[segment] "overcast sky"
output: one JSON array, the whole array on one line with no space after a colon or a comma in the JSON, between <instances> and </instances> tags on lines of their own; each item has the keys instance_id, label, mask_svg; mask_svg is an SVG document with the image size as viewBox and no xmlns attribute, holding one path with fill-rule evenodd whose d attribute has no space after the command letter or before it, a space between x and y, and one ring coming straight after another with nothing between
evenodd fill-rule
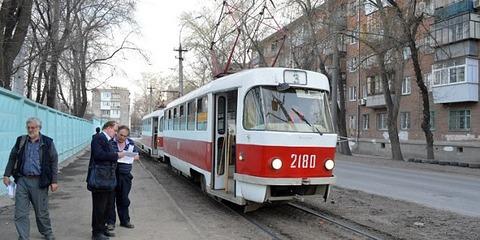
<instances>
[{"instance_id":1,"label":"overcast sky","mask_svg":"<svg viewBox=\"0 0 480 240\"><path fill-rule=\"evenodd\" d=\"M180 27L180 17L183 11L191 11L200 5L202 1L196 0L181 0L171 1L149 0L138 0L137 9L135 16L141 35L133 36L129 39L148 54L150 62L148 62L136 53L132 52L125 52L114 60L114 63L120 71L108 82L110 86L128 87L130 90L133 84L141 78L141 72L162 72L166 74L173 72L172 68L177 68L178 62L175 57L176 53L172 50L178 46L178 42ZM122 34L119 34L118 41L122 41ZM140 88L134 94L139 94Z\"/></svg>"}]
</instances>

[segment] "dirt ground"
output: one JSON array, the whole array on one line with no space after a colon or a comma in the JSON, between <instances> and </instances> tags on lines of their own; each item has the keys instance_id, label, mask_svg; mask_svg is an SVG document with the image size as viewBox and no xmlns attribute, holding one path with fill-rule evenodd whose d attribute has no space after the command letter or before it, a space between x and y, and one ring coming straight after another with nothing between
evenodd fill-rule
<instances>
[{"instance_id":1,"label":"dirt ground","mask_svg":"<svg viewBox=\"0 0 480 240\"><path fill-rule=\"evenodd\" d=\"M395 237L401 239L467 239L476 240L480 239L480 218L469 217L445 211L425 207L421 205L370 194L359 191L334 187L331 192L330 199L326 203L318 199L306 199L305 204L315 209L328 214L341 217L362 225L390 234Z\"/></svg>"},{"instance_id":2,"label":"dirt ground","mask_svg":"<svg viewBox=\"0 0 480 240\"><path fill-rule=\"evenodd\" d=\"M380 236L385 235L390 239L480 239L480 218L473 218L445 211L429 208L413 203L397 200L353 190L333 186L329 201L325 202L319 198L306 198L303 204L311 208L343 220L347 223L352 223L363 226L367 229L379 231ZM215 237L229 236L235 239L267 239L245 223L241 227L235 224L243 221L228 211L221 211L222 207L215 202L207 201L198 190L181 182L189 181L166 172L166 167L156 162L144 161L148 169L154 173L159 180L173 196L176 200L180 200L179 204L186 208L186 213L199 220L200 228L210 231L213 226L219 227L214 218L226 223L220 225L223 230ZM292 210L285 206L274 206L262 208L248 215L258 222L267 226L282 239L363 239L360 237L347 233L342 229L336 228L307 214ZM412 167L405 164L416 164L402 162L398 163L387 160L373 159L379 163L385 165L399 167ZM425 168L430 167L435 171L438 166L426 165ZM457 171L454 169L441 169L445 171ZM210 224L205 224L207 219L212 219ZM212 214L204 219L204 214ZM472 170L460 168L460 170Z\"/></svg>"}]
</instances>

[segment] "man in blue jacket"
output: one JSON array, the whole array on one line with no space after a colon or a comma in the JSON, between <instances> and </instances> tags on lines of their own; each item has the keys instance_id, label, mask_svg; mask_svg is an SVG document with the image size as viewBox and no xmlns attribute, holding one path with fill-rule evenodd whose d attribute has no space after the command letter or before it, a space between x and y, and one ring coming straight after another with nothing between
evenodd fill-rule
<instances>
[{"instance_id":1,"label":"man in blue jacket","mask_svg":"<svg viewBox=\"0 0 480 240\"><path fill-rule=\"evenodd\" d=\"M115 171L116 163L117 159L125 157L125 153L113 151L112 142L118 128L118 124L114 121L108 121L103 125L102 132L93 138L91 144L91 154L89 166L93 164L111 166L113 171ZM97 240L107 240L115 235L106 229L106 222L108 215L108 209L110 209L112 204L114 189L110 190L105 190L95 189L94 187L87 184L87 188L92 192L92 239ZM90 174L90 169L88 175Z\"/></svg>"},{"instance_id":2,"label":"man in blue jacket","mask_svg":"<svg viewBox=\"0 0 480 240\"><path fill-rule=\"evenodd\" d=\"M113 231L115 227L116 217L115 208L115 204L117 209L120 222L120 226L127 228L134 228L134 225L130 222L129 208L130 204L129 195L132 185L132 181L133 177L131 173L132 167L132 162L125 162L119 159L117 163L117 183L116 192L114 198L115 199L109 212L109 216L107 222L107 226L108 230ZM133 152L139 152L136 148L132 139L128 138L130 130L127 126L123 125L118 128L118 132L114 140L113 145L114 150L118 152L126 151ZM134 160L140 160L138 155L134 157Z\"/></svg>"},{"instance_id":3,"label":"man in blue jacket","mask_svg":"<svg viewBox=\"0 0 480 240\"><path fill-rule=\"evenodd\" d=\"M30 203L32 203L35 213L38 231L47 239L54 239L48 208L48 186L53 193L58 189L57 181L58 163L58 156L52 139L40 133L42 125L41 121L37 118L31 117L26 122L28 134L18 137L14 146L11 151L10 156L5 171L3 181L7 187L10 183L10 176L13 176L17 184L15 198L15 224L20 240L29 239L30 227L29 213L30 209Z\"/></svg>"}]
</instances>

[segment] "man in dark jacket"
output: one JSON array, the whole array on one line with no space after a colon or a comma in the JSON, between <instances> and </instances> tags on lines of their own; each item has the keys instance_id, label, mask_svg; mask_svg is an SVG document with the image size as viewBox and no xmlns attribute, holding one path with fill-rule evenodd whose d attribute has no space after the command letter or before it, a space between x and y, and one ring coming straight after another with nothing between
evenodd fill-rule
<instances>
[{"instance_id":1,"label":"man in dark jacket","mask_svg":"<svg viewBox=\"0 0 480 240\"><path fill-rule=\"evenodd\" d=\"M98 165L111 166L113 171L115 171L117 159L125 156L125 153L121 152L117 153L112 146L112 140L118 128L118 124L114 121L107 121L102 128L103 131L92 139L91 146L91 157L89 166L94 164ZM111 236L115 235L106 229L106 222L108 215L108 209L110 209L112 204L114 189L106 190L95 189L94 187L87 184L87 188L92 192L92 239L97 240L104 240ZM90 167L89 168L87 179L90 174Z\"/></svg>"},{"instance_id":2,"label":"man in dark jacket","mask_svg":"<svg viewBox=\"0 0 480 240\"><path fill-rule=\"evenodd\" d=\"M117 185L114 198L115 199L109 212L109 216L107 222L107 226L108 230L114 230L116 220L115 203L117 209L120 222L120 226L127 228L134 228L134 225L130 221L129 208L130 204L129 195L132 185L132 181L133 177L131 173L133 162L125 161L122 159L117 160ZM116 152L128 151L129 152L138 152L132 139L128 138L130 130L127 126L123 125L118 128L118 132L113 143L113 147ZM132 160L139 160L139 155L136 155Z\"/></svg>"},{"instance_id":3,"label":"man in dark jacket","mask_svg":"<svg viewBox=\"0 0 480 240\"><path fill-rule=\"evenodd\" d=\"M41 121L37 118L29 118L26 123L27 127L28 135L18 137L14 146L11 151L9 159L5 171L3 181L7 187L10 183L10 176L13 176L16 183L15 206L15 223L19 239L29 239L30 227L29 214L31 202L34 208L38 231L47 239L54 239L48 208L48 186L53 193L58 189L57 181L58 163L58 156L52 139L40 133L41 127Z\"/></svg>"}]
</instances>

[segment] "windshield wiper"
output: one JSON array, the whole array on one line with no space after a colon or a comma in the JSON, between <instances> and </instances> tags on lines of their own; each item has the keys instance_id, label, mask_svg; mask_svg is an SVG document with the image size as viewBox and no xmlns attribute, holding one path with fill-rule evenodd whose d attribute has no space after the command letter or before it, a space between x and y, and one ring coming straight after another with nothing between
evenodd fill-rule
<instances>
[{"instance_id":1,"label":"windshield wiper","mask_svg":"<svg viewBox=\"0 0 480 240\"><path fill-rule=\"evenodd\" d=\"M276 97L272 95L272 98L279 104L282 111L282 112L287 119L288 123L293 123L293 121L285 107L283 102L279 99Z\"/></svg>"},{"instance_id":2,"label":"windshield wiper","mask_svg":"<svg viewBox=\"0 0 480 240\"><path fill-rule=\"evenodd\" d=\"M292 107L291 109L295 114L299 116L299 118L303 121L313 129L317 131L320 135L323 135L323 133L315 126L310 123L304 116L304 115L299 112L294 108Z\"/></svg>"}]
</instances>

